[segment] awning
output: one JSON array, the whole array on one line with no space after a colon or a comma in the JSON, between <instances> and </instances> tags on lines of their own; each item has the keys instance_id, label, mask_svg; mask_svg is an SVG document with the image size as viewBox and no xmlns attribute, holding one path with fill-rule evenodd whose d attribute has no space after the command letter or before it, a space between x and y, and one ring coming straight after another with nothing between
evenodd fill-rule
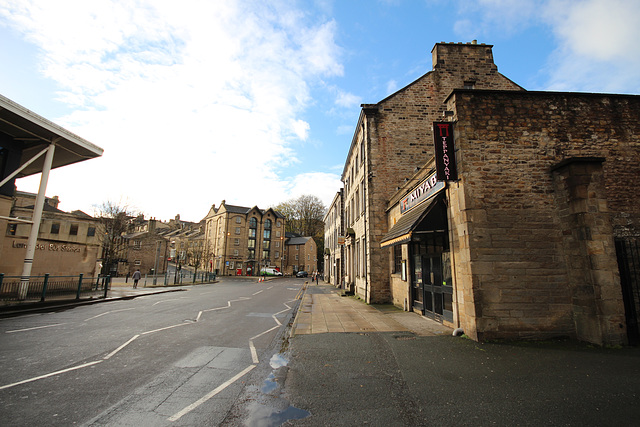
<instances>
[{"instance_id":1,"label":"awning","mask_svg":"<svg viewBox=\"0 0 640 427\"><path fill-rule=\"evenodd\" d=\"M418 206L412 209L401 217L386 235L381 239L381 247L384 247L401 244L411 241L413 233L420 224L430 212L436 204L437 200L443 196L435 195L429 199L428 199Z\"/></svg>"},{"instance_id":2,"label":"awning","mask_svg":"<svg viewBox=\"0 0 640 427\"><path fill-rule=\"evenodd\" d=\"M48 147L51 143L55 143L56 148L51 167L53 169L89 159L99 157L103 154L103 149L91 143L1 95L0 96L0 134L4 134L12 140L14 144L20 147L22 151L20 166L24 166L38 154ZM28 165L17 174L16 179L42 172L45 156L41 156Z\"/></svg>"}]
</instances>

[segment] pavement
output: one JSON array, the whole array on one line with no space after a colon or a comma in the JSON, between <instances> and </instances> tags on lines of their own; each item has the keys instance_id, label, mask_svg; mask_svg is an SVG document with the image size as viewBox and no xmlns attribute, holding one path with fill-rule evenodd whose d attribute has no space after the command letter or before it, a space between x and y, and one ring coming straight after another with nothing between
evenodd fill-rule
<instances>
[{"instance_id":1,"label":"pavement","mask_svg":"<svg viewBox=\"0 0 640 427\"><path fill-rule=\"evenodd\" d=\"M404 311L390 304L384 305L368 305L354 296L341 296L333 286L308 284L304 294L293 325L291 336L323 333L368 332L411 332L419 336L433 336L446 334L451 335L453 330L437 322L428 319L416 313Z\"/></svg>"},{"instance_id":2,"label":"pavement","mask_svg":"<svg viewBox=\"0 0 640 427\"><path fill-rule=\"evenodd\" d=\"M307 287L293 325L287 351L289 359L280 399L287 402L279 414L270 416L295 426L494 426L635 426L640 424L640 349L635 347L604 348L568 340L552 340L541 342L501 342L479 343L464 337L454 337L451 330L430 319L386 305L371 306L353 297L340 297L334 287L312 284Z\"/></svg>"}]
</instances>

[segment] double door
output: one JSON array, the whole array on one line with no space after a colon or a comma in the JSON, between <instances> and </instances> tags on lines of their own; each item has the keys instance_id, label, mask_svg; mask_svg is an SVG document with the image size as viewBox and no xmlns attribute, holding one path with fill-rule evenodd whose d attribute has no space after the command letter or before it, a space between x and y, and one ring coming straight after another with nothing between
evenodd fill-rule
<instances>
[{"instance_id":1,"label":"double door","mask_svg":"<svg viewBox=\"0 0 640 427\"><path fill-rule=\"evenodd\" d=\"M451 278L451 272L450 253L446 244L430 244L418 243L413 245L412 293L412 300L414 311L419 311L424 315L439 321L443 320L453 321L453 290ZM439 241L435 240L427 243L436 243Z\"/></svg>"}]
</instances>

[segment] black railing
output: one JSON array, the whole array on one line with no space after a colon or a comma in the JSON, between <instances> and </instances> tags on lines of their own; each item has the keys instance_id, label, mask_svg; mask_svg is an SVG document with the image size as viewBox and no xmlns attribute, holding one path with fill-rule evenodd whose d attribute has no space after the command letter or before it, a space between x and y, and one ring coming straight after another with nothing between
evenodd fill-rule
<instances>
[{"instance_id":1,"label":"black railing","mask_svg":"<svg viewBox=\"0 0 640 427\"><path fill-rule=\"evenodd\" d=\"M8 302L13 301L43 301L60 297L67 299L73 296L77 299L84 297L102 297L106 298L110 285L111 280L110 276L86 277L81 274L78 276L50 276L48 273L43 276L30 276L28 280L24 280L19 276L6 276L0 272L0 300Z\"/></svg>"}]
</instances>

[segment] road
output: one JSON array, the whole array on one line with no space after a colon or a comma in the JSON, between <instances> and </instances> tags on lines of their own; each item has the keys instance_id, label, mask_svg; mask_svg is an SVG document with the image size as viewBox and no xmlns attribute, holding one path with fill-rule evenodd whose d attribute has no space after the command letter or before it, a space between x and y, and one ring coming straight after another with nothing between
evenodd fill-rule
<instances>
[{"instance_id":1,"label":"road","mask_svg":"<svg viewBox=\"0 0 640 427\"><path fill-rule=\"evenodd\" d=\"M184 287L184 291L77 307L63 311L28 315L0 320L0 412L3 425L87 425L91 426L112 425L161 426L166 425L224 425L231 408L243 404L237 401L246 387L263 383L276 367L284 363L277 361L285 344L287 327L299 302L304 279L282 278L260 283L251 278L221 278L217 284Z\"/></svg>"}]
</instances>

